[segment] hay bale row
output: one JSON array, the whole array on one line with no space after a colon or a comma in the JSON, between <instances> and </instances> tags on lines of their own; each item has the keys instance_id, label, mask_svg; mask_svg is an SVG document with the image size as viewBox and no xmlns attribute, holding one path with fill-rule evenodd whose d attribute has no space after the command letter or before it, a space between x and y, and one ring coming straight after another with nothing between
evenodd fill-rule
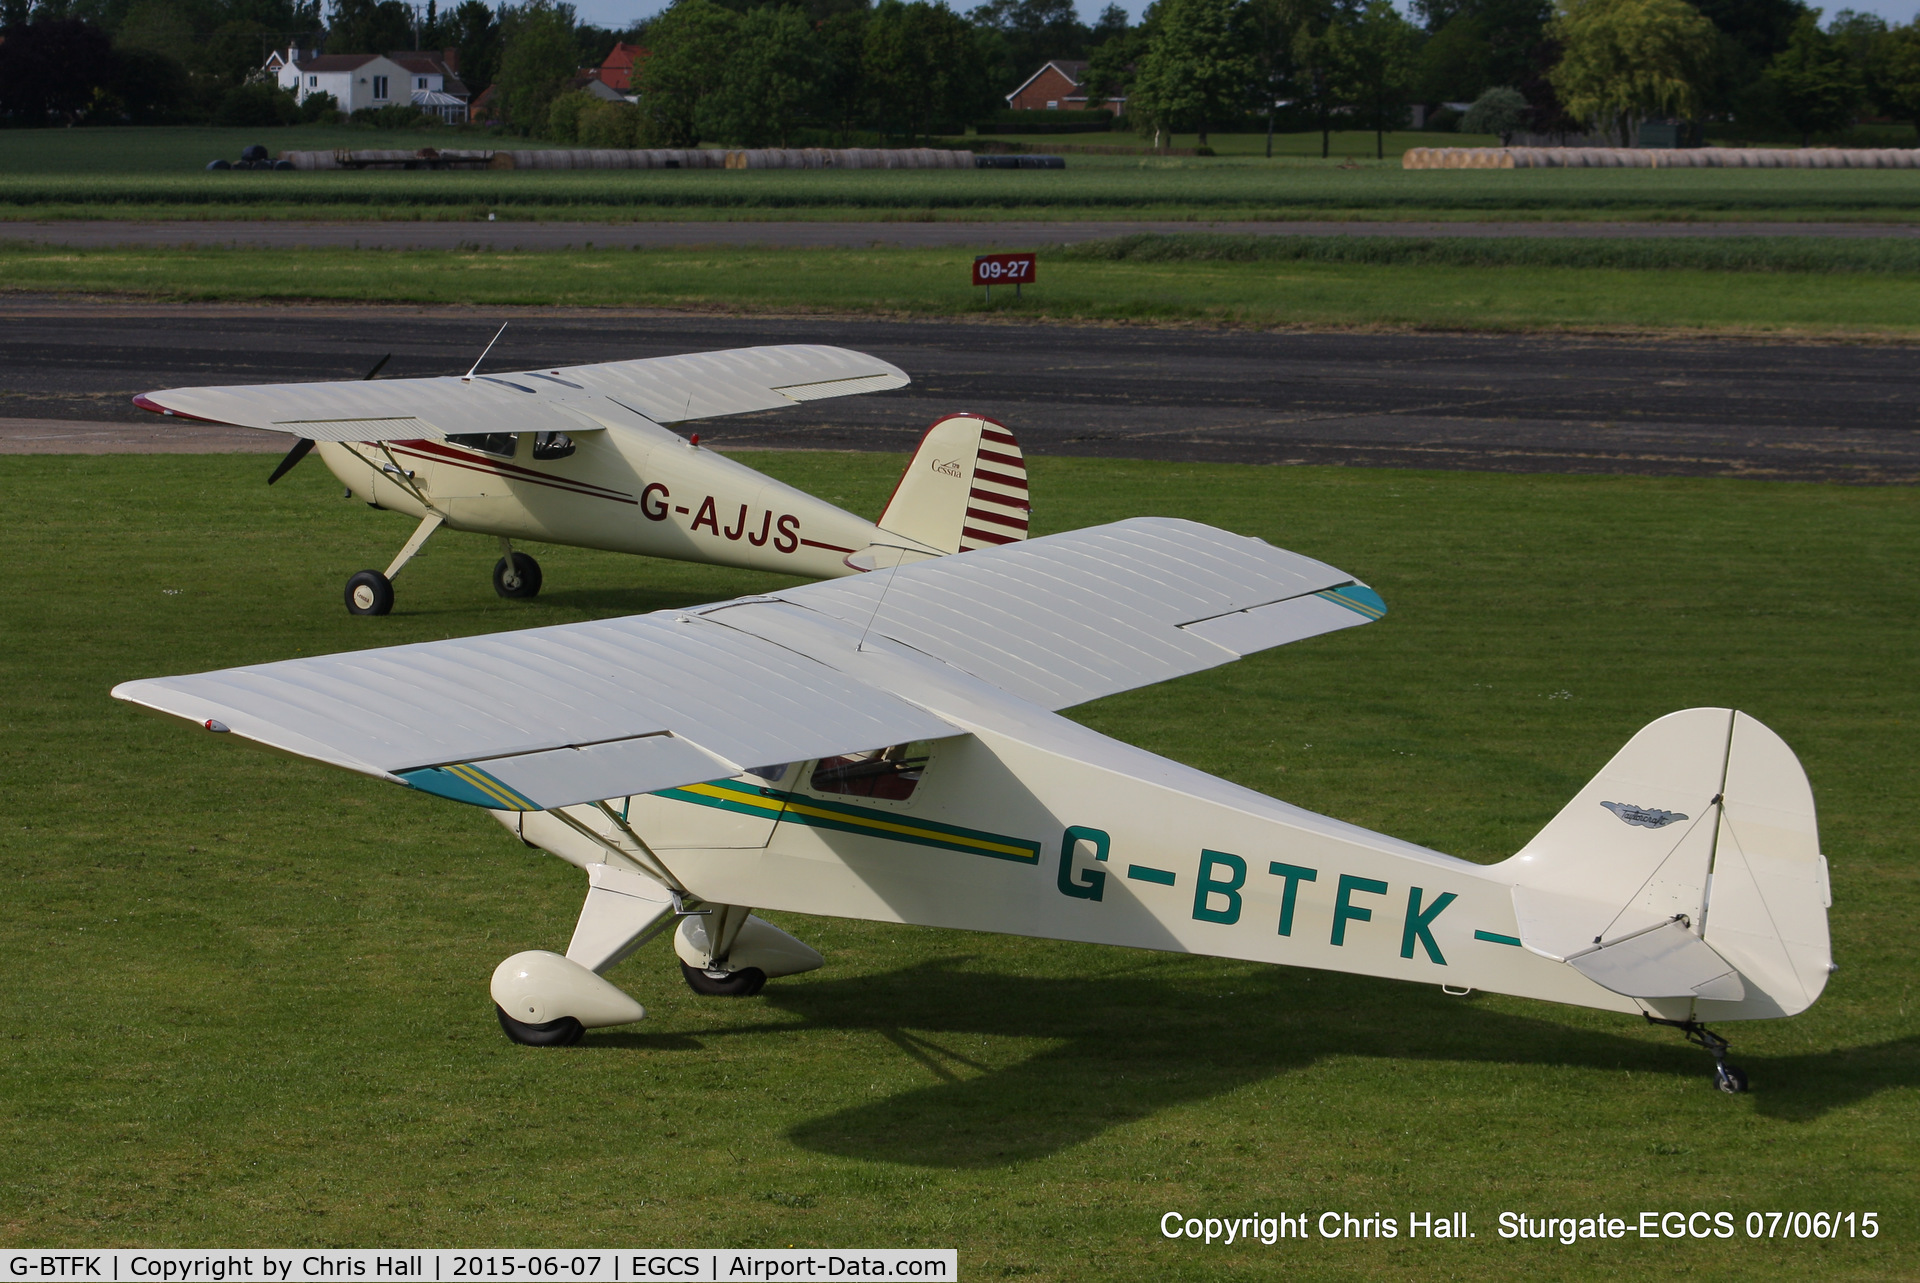
<instances>
[{"instance_id":1,"label":"hay bale row","mask_svg":"<svg viewBox=\"0 0 1920 1283\"><path fill-rule=\"evenodd\" d=\"M1920 168L1920 151L1911 149L1753 148L1716 148L1670 149L1565 147L1561 148L1518 147L1514 148L1412 148L1403 155L1403 169L1617 168L1778 168L1863 169Z\"/></svg>"},{"instance_id":2,"label":"hay bale row","mask_svg":"<svg viewBox=\"0 0 1920 1283\"><path fill-rule=\"evenodd\" d=\"M281 155L299 170L328 170L375 168L481 168L542 170L687 169L971 169L976 165L972 152L929 148L891 149L845 149L807 148L735 150L699 149L558 149L510 151L384 150L287 151Z\"/></svg>"},{"instance_id":3,"label":"hay bale row","mask_svg":"<svg viewBox=\"0 0 1920 1283\"><path fill-rule=\"evenodd\" d=\"M725 168L736 169L969 169L976 167L973 152L928 148L894 149L845 149L807 148L803 149L755 149L725 152Z\"/></svg>"}]
</instances>

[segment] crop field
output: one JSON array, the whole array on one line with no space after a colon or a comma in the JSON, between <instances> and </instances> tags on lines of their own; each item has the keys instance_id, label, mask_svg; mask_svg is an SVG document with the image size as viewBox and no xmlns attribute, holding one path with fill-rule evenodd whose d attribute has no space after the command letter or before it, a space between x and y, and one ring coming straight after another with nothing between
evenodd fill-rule
<instances>
[{"instance_id":1,"label":"crop field","mask_svg":"<svg viewBox=\"0 0 1920 1283\"><path fill-rule=\"evenodd\" d=\"M1044 252L1038 282L1017 299L1005 288L989 299L969 285L970 253L961 249L788 250L721 248L677 250L431 251L164 249L78 250L0 245L0 290L118 294L192 300L318 299L387 302L656 306L689 309L1290 327L1383 327L1470 330L1567 329L1910 336L1920 331L1920 244L1908 240L1741 237L1688 240L1455 239L1142 235Z\"/></svg>"},{"instance_id":2,"label":"crop field","mask_svg":"<svg viewBox=\"0 0 1920 1283\"><path fill-rule=\"evenodd\" d=\"M486 977L512 951L563 946L584 890L577 871L518 845L483 813L143 717L106 697L116 680L680 606L772 587L768 576L545 548L546 593L527 603L492 595L490 540L445 534L402 576L397 614L350 619L338 600L345 575L388 558L405 524L352 503L310 462L269 491L263 456L4 456L0 468L16 585L0 618L0 772L9 802L0 834L12 1019L0 1044L0 1240L9 1245L955 1245L968 1279L1585 1278L1899 1279L1920 1273L1920 1015L1913 1002L1920 892L1913 727L1920 721L1920 526L1909 491L1779 483L1197 466L1040 458L1031 465L1040 532L1144 513L1193 516L1329 560L1377 586L1393 610L1383 621L1074 710L1095 728L1302 805L1481 862L1517 849L1646 720L1694 704L1740 706L1785 735L1812 777L1833 874L1836 977L1805 1016L1726 1028L1755 1090L1723 1097L1679 1037L1616 1015L1283 967L774 914L829 961L745 1001L693 997L660 942L612 973L651 1009L647 1022L560 1050L514 1047L495 1028ZM1496 1218L1672 1212L1876 1211L1877 1238L1509 1242ZM1328 1212L1466 1212L1475 1238L1192 1243L1162 1239L1159 1217ZM893 456L750 455L753 464L862 513L879 510L900 462Z\"/></svg>"},{"instance_id":3,"label":"crop field","mask_svg":"<svg viewBox=\"0 0 1920 1283\"><path fill-rule=\"evenodd\" d=\"M212 159L236 160L244 147L258 142L275 154L288 150L453 148L528 150L557 144L506 135L482 127L385 130L333 125L299 125L271 128L160 126L0 131L0 174L155 174L199 171ZM1010 135L998 139L1036 152L1059 146L1089 145L1147 153L1150 141L1128 131L1090 134ZM1476 146L1497 144L1492 136L1409 132L1388 133L1385 153L1394 164L1408 147L1445 145ZM1334 131L1330 149L1333 162L1373 161L1376 140L1371 132ZM1320 162L1321 137L1313 134L1278 134L1274 142L1275 160ZM1213 134L1208 142L1223 158L1265 157L1266 141L1264 134ZM1194 134L1170 136L1169 148L1193 148L1198 140ZM1115 164L1106 156L1076 156L1075 166ZM963 140L936 140L935 145L959 145Z\"/></svg>"},{"instance_id":4,"label":"crop field","mask_svg":"<svg viewBox=\"0 0 1920 1283\"><path fill-rule=\"evenodd\" d=\"M1596 170L1404 171L1392 166L1221 158L1074 156L1063 171L730 171L202 172L48 172L0 164L0 219L143 218L512 219L658 220L663 219L1287 219L1291 218L1460 219L1852 220L1906 222L1920 216L1920 170Z\"/></svg>"}]
</instances>

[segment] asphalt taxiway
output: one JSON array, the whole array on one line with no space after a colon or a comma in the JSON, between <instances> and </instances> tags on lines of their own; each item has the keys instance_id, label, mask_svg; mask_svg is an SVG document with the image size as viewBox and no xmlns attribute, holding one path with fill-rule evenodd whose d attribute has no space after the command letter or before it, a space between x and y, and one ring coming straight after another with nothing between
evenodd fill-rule
<instances>
[{"instance_id":1,"label":"asphalt taxiway","mask_svg":"<svg viewBox=\"0 0 1920 1283\"><path fill-rule=\"evenodd\" d=\"M871 352L906 369L915 382L902 390L697 425L714 446L908 451L933 417L965 409L1011 425L1031 453L1270 464L1301 463L1558 472L1705 475L1892 483L1920 482L1920 359L1904 344L1388 333L1282 333L1113 326L718 316L593 309L158 304L0 296L0 452L284 449L256 434L159 420L130 405L136 392L186 385L354 378L391 351L383 378L464 372L504 319L512 322L487 364L502 371L770 343L829 343Z\"/></svg>"}]
</instances>

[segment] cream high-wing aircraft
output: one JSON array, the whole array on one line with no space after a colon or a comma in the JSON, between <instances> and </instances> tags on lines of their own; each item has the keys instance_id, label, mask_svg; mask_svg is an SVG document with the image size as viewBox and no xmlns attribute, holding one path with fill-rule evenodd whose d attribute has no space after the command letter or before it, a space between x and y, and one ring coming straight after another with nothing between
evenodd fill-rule
<instances>
[{"instance_id":1,"label":"cream high-wing aircraft","mask_svg":"<svg viewBox=\"0 0 1920 1283\"><path fill-rule=\"evenodd\" d=\"M1022 451L1006 427L972 415L950 415L931 426L877 525L722 456L661 426L906 386L910 379L898 368L870 356L832 347L783 345L513 373L450 377L172 389L136 396L135 405L160 414L279 432L297 439L269 485L314 448L352 496L413 518L420 524L387 569L358 571L346 581L347 610L377 616L392 610L394 577L441 526L499 537L502 555L493 572L495 590L505 597L533 597L543 584L539 564L510 541L524 539L824 578L1026 537L1027 483Z\"/></svg>"},{"instance_id":2,"label":"cream high-wing aircraft","mask_svg":"<svg viewBox=\"0 0 1920 1283\"><path fill-rule=\"evenodd\" d=\"M1792 1016L1815 1001L1828 979L1827 878L1808 781L1787 745L1753 718L1725 708L1681 711L1649 724L1516 856L1487 867L1323 817L1100 735L1055 710L1382 617L1381 598L1341 570L1254 540L1178 519L1136 519L701 607L124 683L116 697L220 733L486 808L516 835L585 871L587 896L566 954L532 950L505 959L491 981L501 1026L522 1043L563 1043L645 1012L602 974L670 925L687 982L702 993L741 994L824 961L814 950L750 912L752 907L1206 954L1478 989L1627 1013L1674 1025L1713 1052L1723 1090L1746 1085L1704 1022Z\"/></svg>"}]
</instances>

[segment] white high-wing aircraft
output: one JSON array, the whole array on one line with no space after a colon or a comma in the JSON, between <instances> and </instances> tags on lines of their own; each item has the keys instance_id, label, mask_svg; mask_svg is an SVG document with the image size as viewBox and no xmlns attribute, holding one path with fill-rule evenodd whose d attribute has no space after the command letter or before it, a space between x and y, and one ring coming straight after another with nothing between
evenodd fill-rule
<instances>
[{"instance_id":1,"label":"white high-wing aircraft","mask_svg":"<svg viewBox=\"0 0 1920 1283\"><path fill-rule=\"evenodd\" d=\"M492 579L502 597L532 598L543 584L539 564L510 541L524 539L823 578L1025 538L1028 522L1026 468L1018 442L1003 425L972 415L950 415L931 426L877 524L708 450L662 426L906 386L909 377L883 360L832 346L778 346L499 374L381 380L170 389L136 396L136 406L192 420L274 431L297 438L269 485L315 448L352 497L417 519L415 531L385 571L360 570L346 581L346 609L358 615L384 615L393 608L393 579L441 526L499 537L502 552Z\"/></svg>"},{"instance_id":2,"label":"white high-wing aircraft","mask_svg":"<svg viewBox=\"0 0 1920 1283\"><path fill-rule=\"evenodd\" d=\"M1203 525L1173 519L1136 519L691 609L123 683L115 696L218 732L490 809L517 837L583 869L588 894L566 953L523 951L499 964L491 989L503 1029L521 1043L565 1043L645 1012L602 974L670 925L687 982L702 993L741 994L823 962L813 949L750 912L757 908L1019 934L1330 969L1634 1013L1675 1026L1712 1052L1723 1091L1746 1086L1705 1022L1792 1016L1818 998L1830 972L1827 874L1807 778L1785 743L1749 715L1710 707L1674 713L1648 725L1516 856L1486 867L1317 815L1095 733L1056 710L1381 617L1386 609L1373 590L1329 565Z\"/></svg>"}]
</instances>

